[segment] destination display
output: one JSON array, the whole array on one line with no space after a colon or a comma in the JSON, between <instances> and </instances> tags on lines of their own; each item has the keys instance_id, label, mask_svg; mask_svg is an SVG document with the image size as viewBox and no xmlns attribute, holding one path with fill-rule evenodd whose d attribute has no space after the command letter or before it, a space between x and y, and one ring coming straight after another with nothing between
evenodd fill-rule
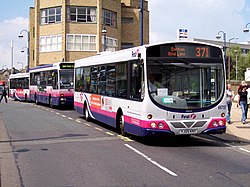
<instances>
[{"instance_id":1,"label":"destination display","mask_svg":"<svg viewBox=\"0 0 250 187\"><path fill-rule=\"evenodd\" d=\"M60 65L60 69L74 69L74 64L72 63L61 63Z\"/></svg>"},{"instance_id":2,"label":"destination display","mask_svg":"<svg viewBox=\"0 0 250 187\"><path fill-rule=\"evenodd\" d=\"M149 57L168 57L187 58L205 58L218 57L222 58L222 52L219 48L207 45L195 44L175 43L176 44L172 44L153 46L148 48L147 55Z\"/></svg>"}]
</instances>

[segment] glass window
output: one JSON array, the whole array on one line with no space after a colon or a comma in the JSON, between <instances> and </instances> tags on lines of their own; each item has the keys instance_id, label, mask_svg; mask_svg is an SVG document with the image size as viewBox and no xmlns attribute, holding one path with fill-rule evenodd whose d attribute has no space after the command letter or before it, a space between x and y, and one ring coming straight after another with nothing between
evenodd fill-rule
<instances>
[{"instance_id":1,"label":"glass window","mask_svg":"<svg viewBox=\"0 0 250 187\"><path fill-rule=\"evenodd\" d=\"M40 21L41 25L52 23L62 22L61 21L61 7L53 7L55 8L42 9L41 12L41 16Z\"/></svg>"},{"instance_id":2,"label":"glass window","mask_svg":"<svg viewBox=\"0 0 250 187\"><path fill-rule=\"evenodd\" d=\"M61 51L62 45L62 36L60 35L54 35L50 36L41 36L40 39L40 52L46 52L57 51Z\"/></svg>"},{"instance_id":3,"label":"glass window","mask_svg":"<svg viewBox=\"0 0 250 187\"><path fill-rule=\"evenodd\" d=\"M67 37L67 50L70 51L96 51L96 35L82 35L78 34L71 35L73 34L68 34Z\"/></svg>"},{"instance_id":4,"label":"glass window","mask_svg":"<svg viewBox=\"0 0 250 187\"><path fill-rule=\"evenodd\" d=\"M127 91L128 79L127 74L128 76L127 67L127 62L123 62L116 65L116 82L115 80L116 86L116 96L122 98L127 98Z\"/></svg>"},{"instance_id":5,"label":"glass window","mask_svg":"<svg viewBox=\"0 0 250 187\"><path fill-rule=\"evenodd\" d=\"M73 89L73 85L74 87L73 83L74 71L73 69L68 69L66 70L60 70L59 74L60 78L60 89Z\"/></svg>"},{"instance_id":6,"label":"glass window","mask_svg":"<svg viewBox=\"0 0 250 187\"><path fill-rule=\"evenodd\" d=\"M83 73L84 75L83 68L76 68L75 73L75 91L77 91L82 92L83 90L83 86L84 78Z\"/></svg>"},{"instance_id":7,"label":"glass window","mask_svg":"<svg viewBox=\"0 0 250 187\"><path fill-rule=\"evenodd\" d=\"M116 29L117 25L117 13L107 10L103 10L103 25L105 25L113 27L115 27Z\"/></svg>"},{"instance_id":8,"label":"glass window","mask_svg":"<svg viewBox=\"0 0 250 187\"><path fill-rule=\"evenodd\" d=\"M69 22L73 22L90 23L96 23L96 8L92 7L68 7L67 10L67 21Z\"/></svg>"}]
</instances>

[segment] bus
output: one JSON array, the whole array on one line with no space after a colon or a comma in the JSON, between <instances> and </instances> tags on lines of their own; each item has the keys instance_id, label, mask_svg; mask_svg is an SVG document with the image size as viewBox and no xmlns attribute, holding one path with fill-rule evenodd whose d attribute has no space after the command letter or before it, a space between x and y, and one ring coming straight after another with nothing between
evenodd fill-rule
<instances>
[{"instance_id":1,"label":"bus","mask_svg":"<svg viewBox=\"0 0 250 187\"><path fill-rule=\"evenodd\" d=\"M57 62L59 63L41 65L30 69L29 74L30 72L30 95L31 101L33 101L37 104L42 103L47 104L51 107L60 106L69 106L73 108L73 102L74 92L73 88L74 76L74 62Z\"/></svg>"},{"instance_id":2,"label":"bus","mask_svg":"<svg viewBox=\"0 0 250 187\"><path fill-rule=\"evenodd\" d=\"M75 110L84 116L86 120L94 119L100 121L116 128L123 135L130 134L138 136L154 136L177 135L189 136L203 134L223 134L226 130L226 122L225 118L226 108L225 85L226 85L225 72L225 62L223 58L222 47L206 43L182 41L170 42L146 45L141 46L109 53L105 53L91 57L80 59L75 61L75 81L74 106ZM152 89L150 80L153 76L156 89Z\"/></svg>"},{"instance_id":3,"label":"bus","mask_svg":"<svg viewBox=\"0 0 250 187\"><path fill-rule=\"evenodd\" d=\"M9 79L9 97L10 97L15 100L24 101L30 101L29 82L29 73L19 73L15 74L10 74Z\"/></svg>"}]
</instances>

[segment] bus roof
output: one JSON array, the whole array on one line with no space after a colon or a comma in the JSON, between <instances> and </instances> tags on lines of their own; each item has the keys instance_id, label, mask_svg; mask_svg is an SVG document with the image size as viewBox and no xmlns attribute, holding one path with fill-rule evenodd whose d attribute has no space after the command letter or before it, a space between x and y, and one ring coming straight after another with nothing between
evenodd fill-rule
<instances>
[{"instance_id":1,"label":"bus roof","mask_svg":"<svg viewBox=\"0 0 250 187\"><path fill-rule=\"evenodd\" d=\"M81 59L75 61L75 67L87 66L92 65L99 65L108 63L112 63L122 61L134 60L139 58L141 57L145 57L146 54L145 54L146 48L159 45L178 43L197 44L202 44L220 48L221 50L222 48L222 46L214 45L214 44L196 41L192 41L186 40L188 41L172 41L162 42L151 44L147 44L140 46L122 50L117 51L113 52L102 52L94 56L88 57Z\"/></svg>"},{"instance_id":2,"label":"bus roof","mask_svg":"<svg viewBox=\"0 0 250 187\"><path fill-rule=\"evenodd\" d=\"M75 63L71 61L69 62L59 62L51 64L45 64L31 68L28 70L31 72L37 72L47 70L60 69L60 65L63 64L73 64Z\"/></svg>"},{"instance_id":3,"label":"bus roof","mask_svg":"<svg viewBox=\"0 0 250 187\"><path fill-rule=\"evenodd\" d=\"M29 77L29 73L18 73L16 74L10 74L9 79L19 78L28 77Z\"/></svg>"}]
</instances>

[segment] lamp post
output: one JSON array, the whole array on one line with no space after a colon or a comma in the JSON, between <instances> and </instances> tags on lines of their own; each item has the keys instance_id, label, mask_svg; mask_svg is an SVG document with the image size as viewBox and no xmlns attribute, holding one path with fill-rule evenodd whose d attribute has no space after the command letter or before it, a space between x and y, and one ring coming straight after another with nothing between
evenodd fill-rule
<instances>
[{"instance_id":1,"label":"lamp post","mask_svg":"<svg viewBox=\"0 0 250 187\"><path fill-rule=\"evenodd\" d=\"M226 59L226 33L223 31L219 31L216 36L217 39L220 39L221 37L220 33L224 34L223 35L223 39L224 43L223 45L224 57L225 61Z\"/></svg>"},{"instance_id":2,"label":"lamp post","mask_svg":"<svg viewBox=\"0 0 250 187\"><path fill-rule=\"evenodd\" d=\"M23 34L21 33L26 32L27 33L27 37L28 37L27 41L28 43L26 48L27 50L27 72L29 72L30 62L30 32L24 29L20 32L20 33L18 37L21 38L23 38ZM23 49L22 50L23 52Z\"/></svg>"},{"instance_id":3,"label":"lamp post","mask_svg":"<svg viewBox=\"0 0 250 187\"><path fill-rule=\"evenodd\" d=\"M228 79L230 82L230 77L231 67L231 62L230 61L231 59L229 54L228 61ZM234 38L230 38L228 42L229 46L229 53L230 51L230 41L236 39L238 39L238 37L232 37Z\"/></svg>"},{"instance_id":4,"label":"lamp post","mask_svg":"<svg viewBox=\"0 0 250 187\"><path fill-rule=\"evenodd\" d=\"M238 64L237 66L238 62L238 57L237 50L234 50L234 51L236 54L236 82L238 79Z\"/></svg>"},{"instance_id":5,"label":"lamp post","mask_svg":"<svg viewBox=\"0 0 250 187\"><path fill-rule=\"evenodd\" d=\"M140 45L143 45L143 22L144 22L143 18L144 4L143 6L144 0L140 0Z\"/></svg>"},{"instance_id":6,"label":"lamp post","mask_svg":"<svg viewBox=\"0 0 250 187\"><path fill-rule=\"evenodd\" d=\"M248 33L249 31L249 29L247 27L250 23L247 23L244 29L243 28L243 32Z\"/></svg>"},{"instance_id":7,"label":"lamp post","mask_svg":"<svg viewBox=\"0 0 250 187\"><path fill-rule=\"evenodd\" d=\"M17 64L21 64L22 66L22 71L23 69L23 63L21 62L17 62Z\"/></svg>"},{"instance_id":8,"label":"lamp post","mask_svg":"<svg viewBox=\"0 0 250 187\"><path fill-rule=\"evenodd\" d=\"M104 50L105 52L107 47L106 43L106 39L107 31L105 25L102 31L102 33L104 40L103 52Z\"/></svg>"}]
</instances>

